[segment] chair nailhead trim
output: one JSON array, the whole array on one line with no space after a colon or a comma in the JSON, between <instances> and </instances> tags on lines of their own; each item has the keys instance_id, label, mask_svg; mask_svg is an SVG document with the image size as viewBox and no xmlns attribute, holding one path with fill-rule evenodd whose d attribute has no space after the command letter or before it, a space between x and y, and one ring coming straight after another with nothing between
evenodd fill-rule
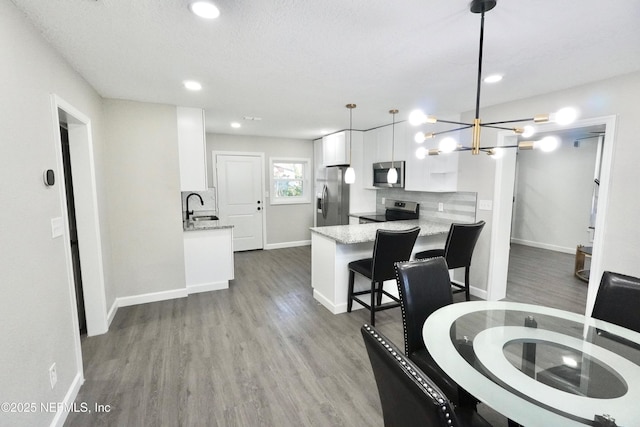
<instances>
[{"instance_id":1,"label":"chair nailhead trim","mask_svg":"<svg viewBox=\"0 0 640 427\"><path fill-rule=\"evenodd\" d=\"M440 407L446 419L448 425L453 425L452 419L442 395L441 395L428 385L427 381L420 376L419 376L418 372L410 367L402 356L397 353L392 346L384 341L378 334L374 332L368 324L365 324L364 327L371 335L378 339L379 342L383 343L385 348L400 362L402 366L416 378L421 386L426 389L429 394L440 404Z\"/></svg>"}]
</instances>

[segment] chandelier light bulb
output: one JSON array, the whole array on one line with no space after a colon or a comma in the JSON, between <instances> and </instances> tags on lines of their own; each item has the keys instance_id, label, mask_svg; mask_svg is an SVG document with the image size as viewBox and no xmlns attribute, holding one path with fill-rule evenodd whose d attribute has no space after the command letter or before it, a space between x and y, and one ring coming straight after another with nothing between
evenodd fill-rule
<instances>
[{"instance_id":1,"label":"chandelier light bulb","mask_svg":"<svg viewBox=\"0 0 640 427\"><path fill-rule=\"evenodd\" d=\"M559 144L559 139L554 136L548 136L534 143L534 148L537 148L544 152L549 152L553 151L558 148Z\"/></svg>"},{"instance_id":2,"label":"chandelier light bulb","mask_svg":"<svg viewBox=\"0 0 640 427\"><path fill-rule=\"evenodd\" d=\"M534 135L535 133L535 129L534 127L530 125L527 125L523 127L524 131L521 135L522 137L527 138L528 138Z\"/></svg>"},{"instance_id":3,"label":"chandelier light bulb","mask_svg":"<svg viewBox=\"0 0 640 427\"><path fill-rule=\"evenodd\" d=\"M499 159L503 157L505 153L504 154L504 149L499 147L496 147L489 152L489 156L493 159Z\"/></svg>"},{"instance_id":4,"label":"chandelier light bulb","mask_svg":"<svg viewBox=\"0 0 640 427\"><path fill-rule=\"evenodd\" d=\"M416 133L414 138L415 142L420 144L424 142L426 138L425 137L425 133L423 132L420 132Z\"/></svg>"},{"instance_id":5,"label":"chandelier light bulb","mask_svg":"<svg viewBox=\"0 0 640 427\"><path fill-rule=\"evenodd\" d=\"M387 181L389 184L393 184L397 183L398 179L398 175L397 171L395 167L393 167L389 169L387 176Z\"/></svg>"},{"instance_id":6,"label":"chandelier light bulb","mask_svg":"<svg viewBox=\"0 0 640 427\"><path fill-rule=\"evenodd\" d=\"M421 160L425 159L426 156L428 151L425 147L422 146L418 148L415 153L417 159Z\"/></svg>"},{"instance_id":7,"label":"chandelier light bulb","mask_svg":"<svg viewBox=\"0 0 640 427\"><path fill-rule=\"evenodd\" d=\"M355 182L355 171L353 167L348 167L345 173L344 178L345 183L350 184L356 183Z\"/></svg>"},{"instance_id":8,"label":"chandelier light bulb","mask_svg":"<svg viewBox=\"0 0 640 427\"><path fill-rule=\"evenodd\" d=\"M567 125L575 121L577 117L578 113L577 113L576 109L570 107L566 107L557 111L554 116L554 121L561 125Z\"/></svg>"},{"instance_id":9,"label":"chandelier light bulb","mask_svg":"<svg viewBox=\"0 0 640 427\"><path fill-rule=\"evenodd\" d=\"M414 126L417 126L426 123L427 119L427 116L423 111L419 110L415 110L410 113L410 114L408 119L410 124Z\"/></svg>"},{"instance_id":10,"label":"chandelier light bulb","mask_svg":"<svg viewBox=\"0 0 640 427\"><path fill-rule=\"evenodd\" d=\"M450 153L456 150L457 146L457 141L451 137L446 137L441 140L439 144L439 150L443 153Z\"/></svg>"}]
</instances>

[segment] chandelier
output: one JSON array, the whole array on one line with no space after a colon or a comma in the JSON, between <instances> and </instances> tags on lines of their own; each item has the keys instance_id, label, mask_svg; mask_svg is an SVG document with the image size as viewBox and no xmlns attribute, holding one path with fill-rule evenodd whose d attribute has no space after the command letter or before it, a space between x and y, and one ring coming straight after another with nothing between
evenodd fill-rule
<instances>
[{"instance_id":1,"label":"chandelier","mask_svg":"<svg viewBox=\"0 0 640 427\"><path fill-rule=\"evenodd\" d=\"M415 141L420 143L440 135L467 129L472 129L472 135L471 146L459 145L455 139L448 137L441 140L438 148L428 149L422 147L415 153L419 158L423 158L427 155L435 155L457 151L470 151L474 155L484 152L492 157L497 158L501 156L503 148L511 148L528 149L539 148L544 151L551 151L559 144L556 137L548 137L538 141L523 141L515 145L484 147L480 146L480 134L482 128L489 128L512 131L517 135L527 138L532 136L536 130L530 125L519 127L511 127L509 126L518 123L532 122L537 124L542 123L553 122L563 125L573 122L578 115L573 108L564 108L555 113L537 115L533 117L484 123L480 120L480 98L482 78L482 68L485 13L496 7L496 0L472 0L470 7L471 13L481 13L476 97L475 110L475 117L472 123L444 120L426 114L419 110L412 112L409 117L409 122L413 125L431 124L439 122L458 126L448 130L428 133L420 132L416 134Z\"/></svg>"}]
</instances>

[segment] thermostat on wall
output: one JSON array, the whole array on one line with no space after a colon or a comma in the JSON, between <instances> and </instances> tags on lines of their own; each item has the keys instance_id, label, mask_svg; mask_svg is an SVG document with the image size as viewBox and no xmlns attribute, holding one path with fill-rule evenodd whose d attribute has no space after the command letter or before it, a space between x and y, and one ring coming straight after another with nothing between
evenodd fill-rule
<instances>
[{"instance_id":1,"label":"thermostat on wall","mask_svg":"<svg viewBox=\"0 0 640 427\"><path fill-rule=\"evenodd\" d=\"M53 186L55 183L55 175L53 170L49 169L44 172L43 177L44 182L46 186Z\"/></svg>"}]
</instances>

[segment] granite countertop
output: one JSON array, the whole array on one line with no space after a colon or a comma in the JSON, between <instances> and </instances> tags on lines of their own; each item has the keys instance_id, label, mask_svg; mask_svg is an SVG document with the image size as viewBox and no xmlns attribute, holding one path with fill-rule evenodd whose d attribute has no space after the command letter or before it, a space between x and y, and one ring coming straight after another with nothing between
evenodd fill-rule
<instances>
[{"instance_id":1,"label":"granite countertop","mask_svg":"<svg viewBox=\"0 0 640 427\"><path fill-rule=\"evenodd\" d=\"M329 238L341 244L352 244L370 242L375 241L376 233L377 229L390 230L406 230L416 226L420 227L419 237L436 235L449 233L450 223L419 219L420 220L395 221L350 225L345 225L318 227L312 227L310 231Z\"/></svg>"},{"instance_id":2,"label":"granite countertop","mask_svg":"<svg viewBox=\"0 0 640 427\"><path fill-rule=\"evenodd\" d=\"M183 231L190 231L211 230L218 229L233 228L233 225L229 224L224 221L220 220L194 221L188 220L190 221L183 221Z\"/></svg>"}]
</instances>

